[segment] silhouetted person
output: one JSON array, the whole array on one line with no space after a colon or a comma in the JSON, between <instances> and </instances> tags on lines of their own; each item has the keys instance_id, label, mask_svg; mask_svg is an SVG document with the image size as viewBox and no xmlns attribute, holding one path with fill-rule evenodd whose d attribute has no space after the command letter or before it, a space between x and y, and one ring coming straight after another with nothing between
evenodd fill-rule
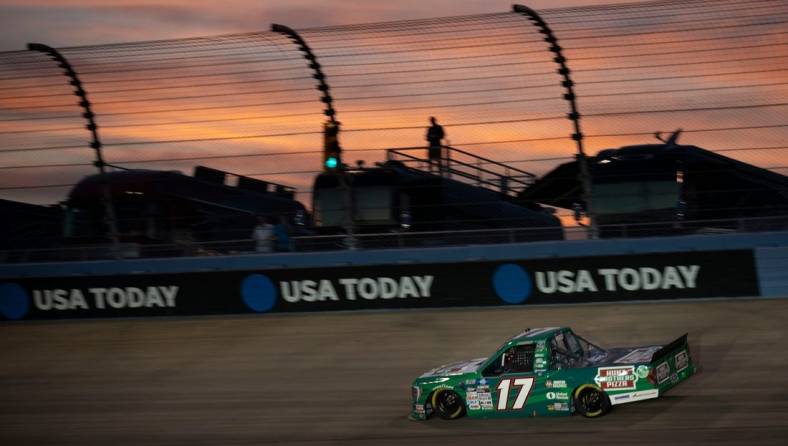
<instances>
[{"instance_id":1,"label":"silhouetted person","mask_svg":"<svg viewBox=\"0 0 788 446\"><path fill-rule=\"evenodd\" d=\"M437 170L442 172L442 163L441 150L442 146L441 142L445 135L443 127L437 123L436 117L430 117L431 126L427 129L426 140L429 142L428 155L430 166L430 170L432 170L432 165L437 166Z\"/></svg>"},{"instance_id":2,"label":"silhouetted person","mask_svg":"<svg viewBox=\"0 0 788 446\"><path fill-rule=\"evenodd\" d=\"M255 246L256 252L272 252L272 247L273 227L264 217L258 217L258 222L253 231L252 236L255 242Z\"/></svg>"},{"instance_id":3,"label":"silhouetted person","mask_svg":"<svg viewBox=\"0 0 788 446\"><path fill-rule=\"evenodd\" d=\"M290 241L289 232L290 232L286 217L280 215L279 221L273 228L273 235L274 247L276 251L290 251Z\"/></svg>"}]
</instances>

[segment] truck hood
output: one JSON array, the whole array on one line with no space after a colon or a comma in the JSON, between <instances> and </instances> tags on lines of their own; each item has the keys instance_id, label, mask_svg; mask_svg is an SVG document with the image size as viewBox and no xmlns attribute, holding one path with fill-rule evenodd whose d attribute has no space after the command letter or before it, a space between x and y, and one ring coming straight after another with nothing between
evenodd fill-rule
<instances>
[{"instance_id":1,"label":"truck hood","mask_svg":"<svg viewBox=\"0 0 788 446\"><path fill-rule=\"evenodd\" d=\"M420 378L439 376L451 376L474 372L478 370L481 364L485 362L488 358L477 358L469 360L456 362L440 366L430 370L421 375Z\"/></svg>"}]
</instances>

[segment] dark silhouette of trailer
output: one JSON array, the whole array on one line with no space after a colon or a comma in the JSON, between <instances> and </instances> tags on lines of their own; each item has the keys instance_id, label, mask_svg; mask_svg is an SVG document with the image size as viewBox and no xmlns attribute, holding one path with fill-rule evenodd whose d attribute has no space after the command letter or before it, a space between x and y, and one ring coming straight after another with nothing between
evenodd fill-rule
<instances>
[{"instance_id":1,"label":"dark silhouette of trailer","mask_svg":"<svg viewBox=\"0 0 788 446\"><path fill-rule=\"evenodd\" d=\"M100 198L102 183L109 184L121 242L153 245L176 243L186 248L195 243L202 243L210 249L225 250L251 250L251 244L215 245L206 242L249 239L258 218L263 217L277 220L283 216L296 234L304 233L310 222L310 217L305 207L295 199L295 190L289 187L197 165L193 177L174 171L140 170L124 170L84 177L71 191L65 204L64 226L66 239L76 243L106 243L106 226ZM158 252L162 255L171 253Z\"/></svg>"},{"instance_id":2,"label":"dark silhouette of trailer","mask_svg":"<svg viewBox=\"0 0 788 446\"><path fill-rule=\"evenodd\" d=\"M0 199L0 232L2 236L0 240L0 251L4 251L24 249L41 249L50 247L60 239L62 234L62 209L57 205L38 205L8 200Z\"/></svg>"},{"instance_id":3,"label":"dark silhouette of trailer","mask_svg":"<svg viewBox=\"0 0 788 446\"><path fill-rule=\"evenodd\" d=\"M495 237L494 232L471 234L462 231L508 229L517 229L507 234L515 234L514 239L502 232L496 236L513 241L550 240L563 238L561 223L550 210L533 202L525 203L502 191L469 183L467 176L448 177L454 170L447 168L447 175L434 174L422 169L411 167L400 161L389 160L374 167L324 173L317 176L313 188L313 209L316 233L325 234L340 234L351 230L355 234L378 234L395 232L461 231L454 235L448 233L408 237L412 241L418 239L420 245L484 242L483 237Z\"/></svg>"},{"instance_id":4,"label":"dark silhouette of trailer","mask_svg":"<svg viewBox=\"0 0 788 446\"><path fill-rule=\"evenodd\" d=\"M646 144L603 150L588 159L592 183L592 203L602 237L669 234L710 231L747 230L781 230L788 227L788 176L751 165L693 145L676 144L677 134L675 135L662 144ZM584 207L578 164L574 161L559 165L518 195L524 203L534 201L562 208Z\"/></svg>"}]
</instances>

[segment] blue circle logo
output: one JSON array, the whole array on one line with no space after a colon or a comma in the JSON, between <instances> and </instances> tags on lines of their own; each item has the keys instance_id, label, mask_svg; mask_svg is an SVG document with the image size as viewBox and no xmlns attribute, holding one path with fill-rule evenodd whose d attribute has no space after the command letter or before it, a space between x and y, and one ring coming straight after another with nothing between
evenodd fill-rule
<instances>
[{"instance_id":1,"label":"blue circle logo","mask_svg":"<svg viewBox=\"0 0 788 446\"><path fill-rule=\"evenodd\" d=\"M251 274L243 280L241 287L241 295L245 304L254 311L259 312L266 312L272 309L276 303L277 299L277 291L272 281L266 276L259 274Z\"/></svg>"},{"instance_id":2,"label":"blue circle logo","mask_svg":"<svg viewBox=\"0 0 788 446\"><path fill-rule=\"evenodd\" d=\"M13 283L0 284L0 314L9 319L23 319L27 314L30 307L30 302L28 294L20 285Z\"/></svg>"},{"instance_id":3,"label":"blue circle logo","mask_svg":"<svg viewBox=\"0 0 788 446\"><path fill-rule=\"evenodd\" d=\"M532 289L532 283L528 274L521 266L514 264L502 264L495 271L492 278L494 290L500 299L509 304L519 304L525 301L531 293Z\"/></svg>"}]
</instances>

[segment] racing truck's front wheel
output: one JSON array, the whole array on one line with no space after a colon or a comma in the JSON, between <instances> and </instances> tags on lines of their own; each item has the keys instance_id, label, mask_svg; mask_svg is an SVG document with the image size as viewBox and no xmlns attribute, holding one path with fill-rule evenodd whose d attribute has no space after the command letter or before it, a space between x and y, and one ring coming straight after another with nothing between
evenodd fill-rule
<instances>
[{"instance_id":1,"label":"racing truck's front wheel","mask_svg":"<svg viewBox=\"0 0 788 446\"><path fill-rule=\"evenodd\" d=\"M603 415L610 411L611 405L609 397L598 387L592 384L584 384L575 390L573 398L574 405L577 411L584 416L589 418L598 417Z\"/></svg>"},{"instance_id":2,"label":"racing truck's front wheel","mask_svg":"<svg viewBox=\"0 0 788 446\"><path fill-rule=\"evenodd\" d=\"M431 401L433 409L440 418L448 420L456 419L462 417L465 413L465 406L461 397L454 391L447 389L438 389L431 395Z\"/></svg>"}]
</instances>

